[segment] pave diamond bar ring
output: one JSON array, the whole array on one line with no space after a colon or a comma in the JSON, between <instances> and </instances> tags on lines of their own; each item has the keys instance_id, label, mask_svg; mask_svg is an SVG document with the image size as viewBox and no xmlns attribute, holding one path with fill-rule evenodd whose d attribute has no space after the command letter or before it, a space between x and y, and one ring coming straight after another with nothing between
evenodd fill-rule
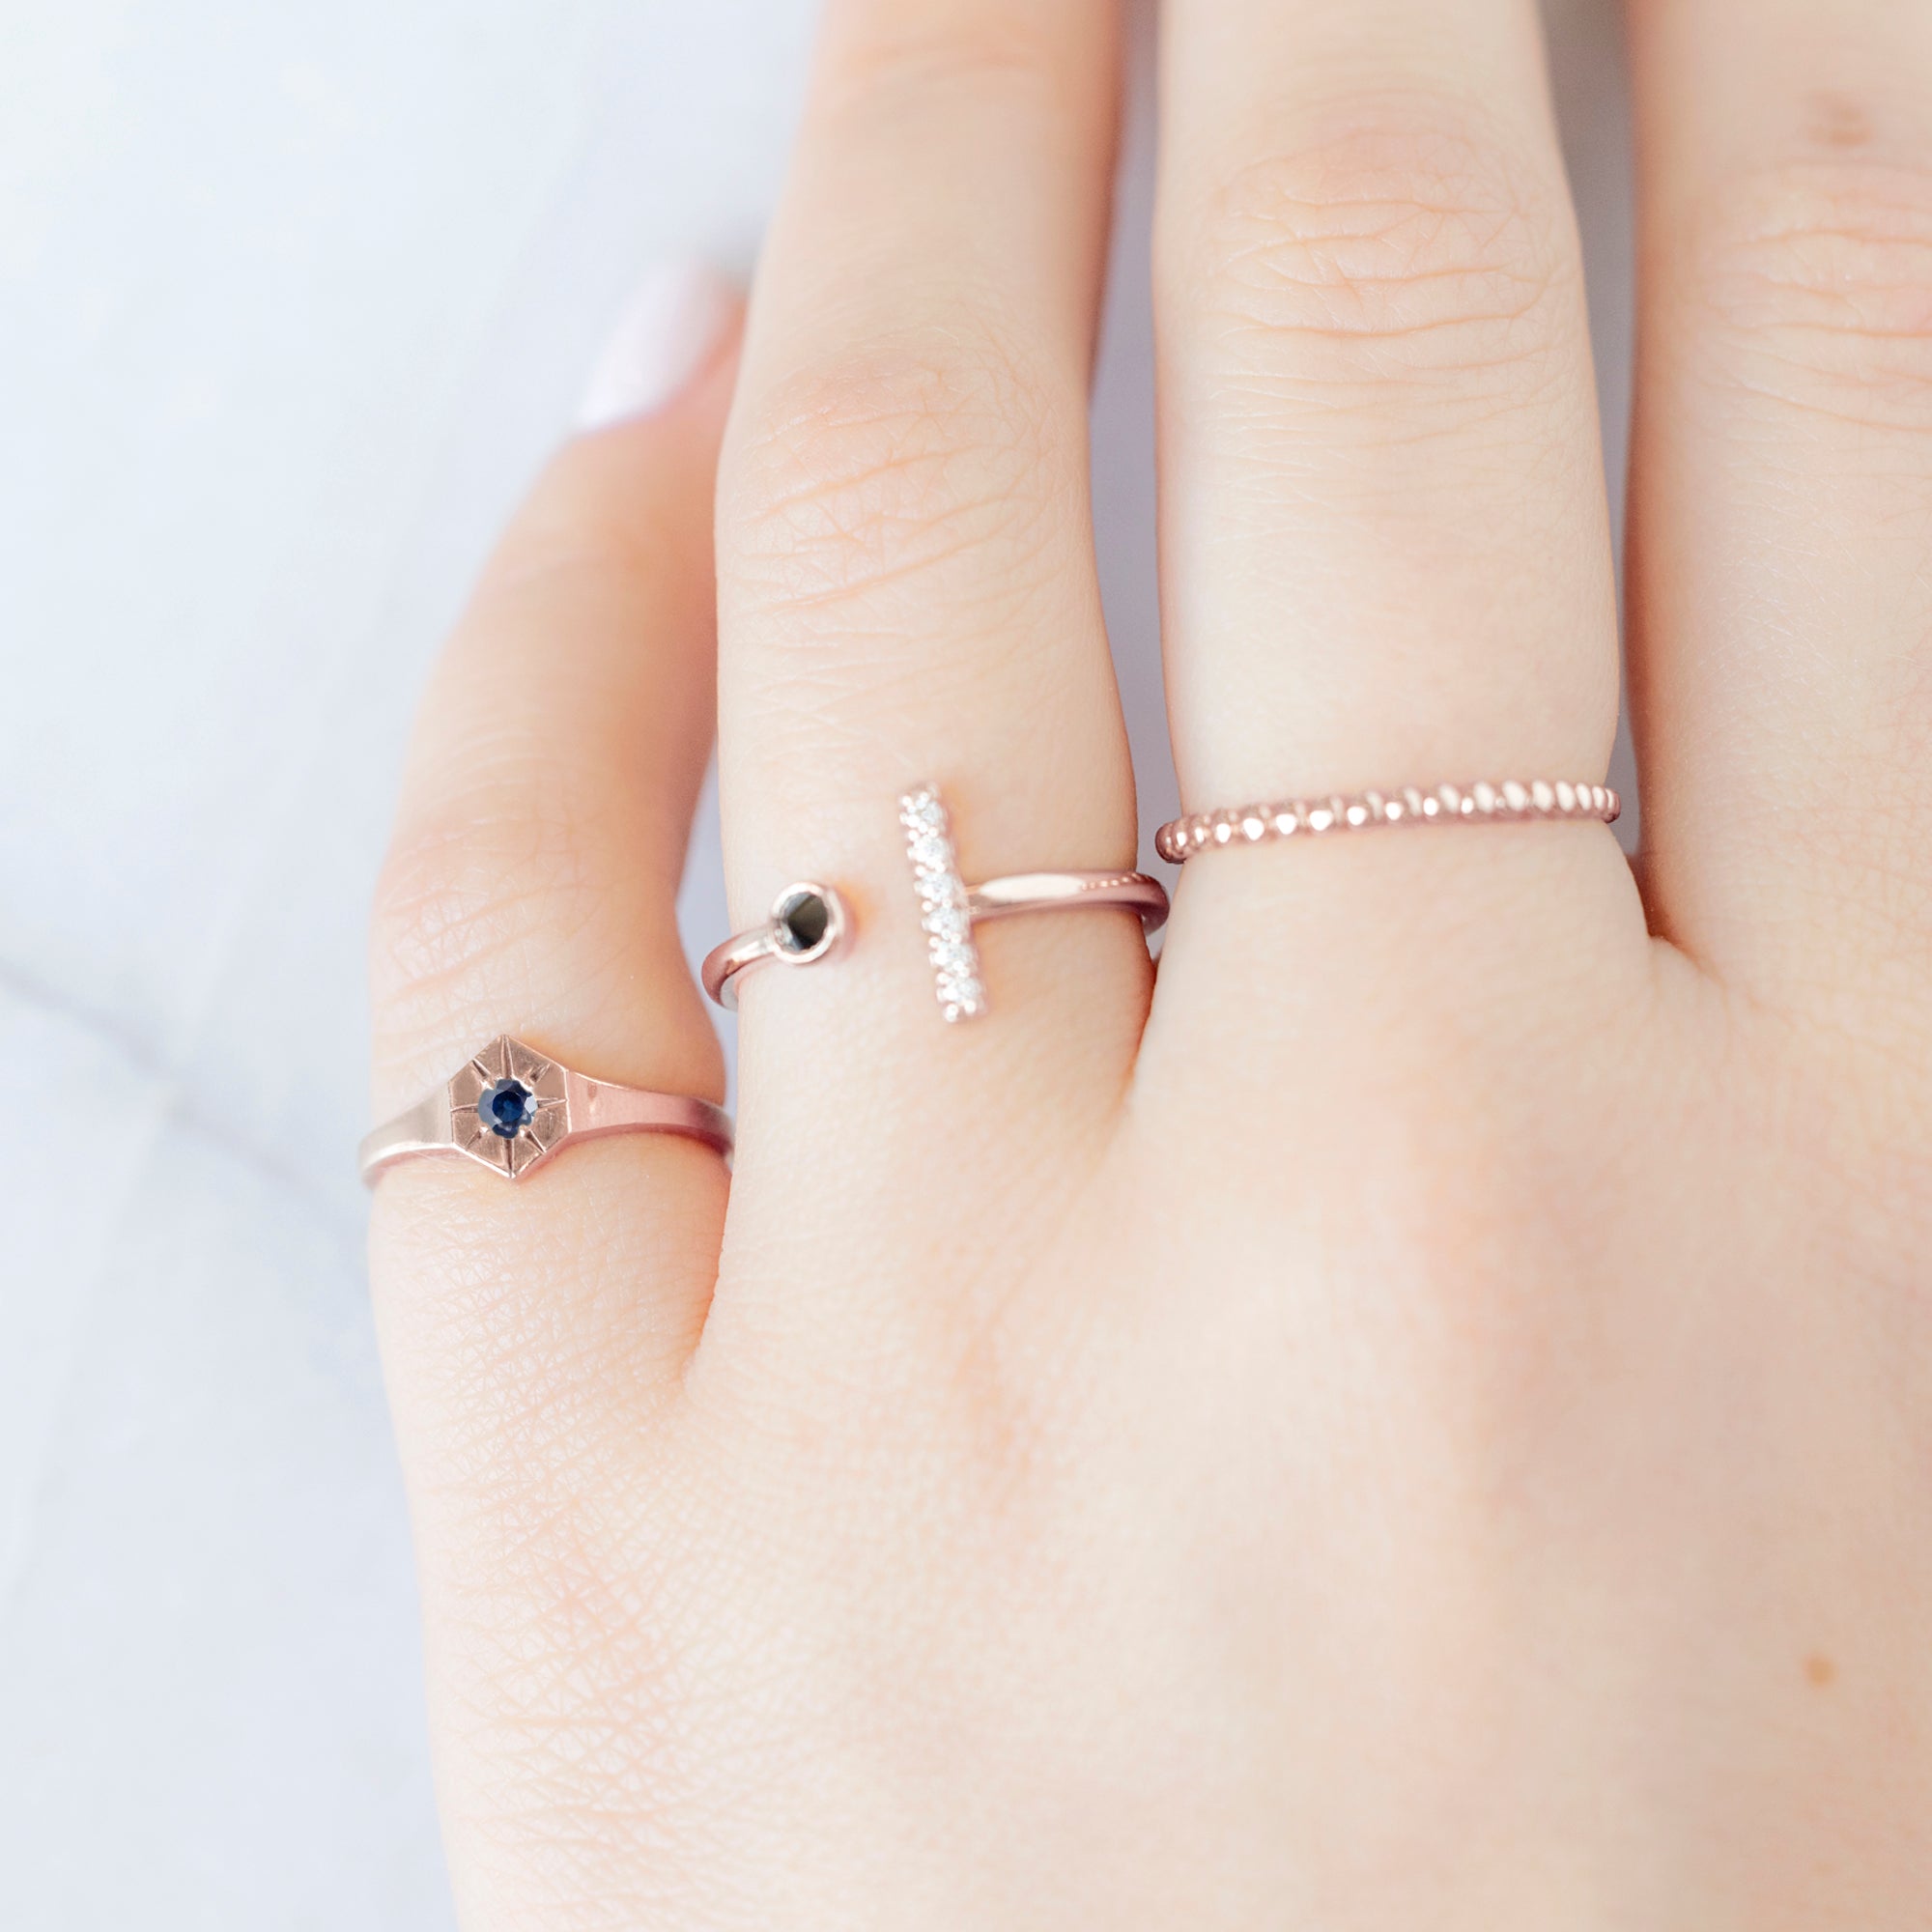
<instances>
[{"instance_id":1,"label":"pave diamond bar ring","mask_svg":"<svg viewBox=\"0 0 1932 1932\"><path fill-rule=\"evenodd\" d=\"M1160 827L1155 847L1162 858L1176 865L1212 847L1253 843L1306 835L1319 836L1388 826L1483 820L1580 819L1613 823L1621 813L1619 794L1605 785L1539 781L1394 790L1251 805L1186 816Z\"/></svg>"},{"instance_id":2,"label":"pave diamond bar ring","mask_svg":"<svg viewBox=\"0 0 1932 1932\"><path fill-rule=\"evenodd\" d=\"M1159 929L1169 916L1166 891L1149 875L1136 872L1044 872L1002 877L972 888L963 880L952 842L949 812L935 785L915 787L899 800L899 818L906 839L938 1004L948 1023L981 1016L988 1007L973 927L980 921L1031 912L1083 908L1120 908L1137 912L1148 934Z\"/></svg>"},{"instance_id":3,"label":"pave diamond bar ring","mask_svg":"<svg viewBox=\"0 0 1932 1932\"><path fill-rule=\"evenodd\" d=\"M1088 908L1132 910L1150 934L1165 923L1168 896L1158 881L1140 872L1039 872L1000 877L973 887L963 880L952 842L950 816L936 786L918 785L900 798L899 810L938 1006L947 1022L959 1022L984 1015L988 1005L974 929L980 921L1037 912ZM788 966L811 965L835 956L850 943L854 923L842 898L831 888L809 880L784 889L763 925L725 941L705 959L701 976L707 993L723 1007L736 1007L738 976L770 960Z\"/></svg>"},{"instance_id":4,"label":"pave diamond bar ring","mask_svg":"<svg viewBox=\"0 0 1932 1932\"><path fill-rule=\"evenodd\" d=\"M734 1142L729 1115L707 1101L601 1081L570 1069L509 1036L501 1036L488 1044L412 1109L369 1134L359 1148L360 1176L368 1185L392 1164L420 1155L460 1155L476 1161L508 1180L520 1180L573 1142L626 1132L664 1133L696 1140L728 1156Z\"/></svg>"}]
</instances>

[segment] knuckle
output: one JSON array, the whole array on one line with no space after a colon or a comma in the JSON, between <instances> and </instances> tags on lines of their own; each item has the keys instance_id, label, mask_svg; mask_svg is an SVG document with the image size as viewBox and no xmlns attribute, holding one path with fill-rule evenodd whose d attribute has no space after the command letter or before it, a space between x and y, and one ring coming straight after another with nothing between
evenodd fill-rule
<instances>
[{"instance_id":1,"label":"knuckle","mask_svg":"<svg viewBox=\"0 0 1932 1932\"><path fill-rule=\"evenodd\" d=\"M1372 102L1337 119L1334 129L1311 144L1264 153L1228 175L1215 189L1178 267L1217 353L1247 376L1328 390L1399 379L1507 372L1510 384L1576 327L1576 253L1568 213L1549 172L1461 108L1404 100Z\"/></svg>"},{"instance_id":2,"label":"knuckle","mask_svg":"<svg viewBox=\"0 0 1932 1932\"><path fill-rule=\"evenodd\" d=\"M1043 549L1066 472L1065 412L1052 382L989 330L976 343L950 342L941 351L888 349L790 375L766 401L761 423L727 466L724 492L733 594L755 607L781 609L792 620L828 611L836 621L855 601L895 591L906 603L923 603L939 581L954 595L973 590L973 561L997 549L1007 582L1026 574L1013 568Z\"/></svg>"},{"instance_id":3,"label":"knuckle","mask_svg":"<svg viewBox=\"0 0 1932 1932\"><path fill-rule=\"evenodd\" d=\"M600 898L588 823L540 775L496 777L450 797L432 814L400 832L379 879L371 919L372 977L384 1030L407 1039L473 1032L469 1015L495 1012L499 1003L492 995L521 975L542 984L541 956L571 940L596 918ZM579 947L585 959L604 957L609 948Z\"/></svg>"},{"instance_id":4,"label":"knuckle","mask_svg":"<svg viewBox=\"0 0 1932 1932\"><path fill-rule=\"evenodd\" d=\"M1932 429L1932 168L1864 156L1786 160L1722 186L1691 226L1688 248L1693 301L1714 323L1722 351L1715 360L1721 380L1770 405L1815 412L1872 428Z\"/></svg>"},{"instance_id":5,"label":"knuckle","mask_svg":"<svg viewBox=\"0 0 1932 1932\"><path fill-rule=\"evenodd\" d=\"M1032 94L1053 88L1063 64L1057 54L1065 36L1054 33L1050 14L1027 5L1004 5L978 10L966 25L953 20L938 27L913 17L890 22L846 50L829 79L828 103L835 109L845 103L909 99L924 108L935 95L975 99L1018 89Z\"/></svg>"}]
</instances>

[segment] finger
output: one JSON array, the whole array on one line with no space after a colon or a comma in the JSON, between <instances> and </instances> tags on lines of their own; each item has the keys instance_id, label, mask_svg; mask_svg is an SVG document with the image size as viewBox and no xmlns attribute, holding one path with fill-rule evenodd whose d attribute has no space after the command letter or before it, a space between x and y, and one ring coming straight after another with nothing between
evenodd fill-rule
<instances>
[{"instance_id":1,"label":"finger","mask_svg":"<svg viewBox=\"0 0 1932 1932\"><path fill-rule=\"evenodd\" d=\"M769 1312L823 1332L830 1301L870 1293L850 1266L841 1235L851 1197L822 1185L832 1163L935 1234L949 1215L964 1230L1000 1199L1012 1214L1079 1158L1118 1105L1151 984L1145 940L1130 914L1091 912L1000 922L980 933L989 1015L954 1028L941 1022L896 812L899 794L927 779L945 790L967 876L1130 865L1136 847L1131 766L1101 618L1088 503L1086 397L1105 244L1117 74L1115 0L832 0L791 185L767 246L721 485L721 768L729 878L740 920L756 921L787 881L812 877L839 886L857 908L857 940L836 964L748 976L741 995L741 1154L732 1243L782 1242L787 1264Z\"/></svg>"},{"instance_id":2,"label":"finger","mask_svg":"<svg viewBox=\"0 0 1932 1932\"><path fill-rule=\"evenodd\" d=\"M1535 9L1527 0L1388 0L1340 7L1314 0L1178 0L1165 11L1164 154L1157 232L1165 623L1177 761L1188 810L1331 791L1494 778L1601 779L1614 729L1617 689L1612 579L1577 245L1551 119Z\"/></svg>"},{"instance_id":3,"label":"finger","mask_svg":"<svg viewBox=\"0 0 1932 1932\"><path fill-rule=\"evenodd\" d=\"M483 1043L505 1032L594 1077L716 1100L723 1096L722 1056L680 950L673 909L688 831L711 741L713 639L709 494L731 374L719 330L733 327L728 303L689 278L660 285L634 324L661 363L708 300L712 327L702 373L661 411L579 437L554 461L513 524L444 656L422 710L374 923L374 1002L378 1107L390 1114L446 1078ZM406 1437L451 1446L424 1418L461 1409L464 1453L476 1456L478 1406L501 1420L500 1448L527 1405L634 1428L638 1403L689 1354L713 1277L725 1191L724 1162L703 1146L639 1133L575 1147L515 1189L469 1161L421 1159L394 1168L378 1189L372 1245L385 1347ZM631 392L652 373L633 357Z\"/></svg>"},{"instance_id":4,"label":"finger","mask_svg":"<svg viewBox=\"0 0 1932 1932\"><path fill-rule=\"evenodd\" d=\"M754 920L789 879L826 877L862 900L859 943L834 973L761 975L743 991L746 1114L781 1087L869 1114L884 1068L916 1069L961 1046L938 1025L896 811L898 795L928 778L948 794L968 873L1123 866L1135 851L1131 772L1099 609L1087 494L1086 394L1105 239L1115 87L1113 0L834 0L792 181L762 267L721 495L722 781L734 906ZM994 1020L972 1029L972 1065L1010 1067L1064 1027L1070 1001L1123 1011L1100 1083L1115 1094L1148 983L1145 948L1130 917L1012 922L982 936ZM798 1063L863 1016L867 1038L856 1056Z\"/></svg>"},{"instance_id":5,"label":"finger","mask_svg":"<svg viewBox=\"0 0 1932 1932\"><path fill-rule=\"evenodd\" d=\"M1646 0L1634 13L1645 233L1639 396L1632 497L1633 686L1643 773L1645 873L1660 925L1725 977L1768 993L1923 989L1932 910L1922 857L1932 815L1923 782L1932 685L1932 578L1925 569L1932 526L1932 11L1874 0Z\"/></svg>"}]
</instances>

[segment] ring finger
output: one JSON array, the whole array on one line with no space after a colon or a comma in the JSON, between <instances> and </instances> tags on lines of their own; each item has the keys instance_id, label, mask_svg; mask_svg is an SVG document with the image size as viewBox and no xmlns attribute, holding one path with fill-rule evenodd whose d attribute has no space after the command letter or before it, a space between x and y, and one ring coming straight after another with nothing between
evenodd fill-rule
<instances>
[{"instance_id":1,"label":"ring finger","mask_svg":"<svg viewBox=\"0 0 1932 1932\"><path fill-rule=\"evenodd\" d=\"M1039 1154L1009 1124L1037 1116L1047 1150L1081 1149L1119 1097L1151 981L1138 923L1118 913L1005 921L982 937L989 1018L958 1029L939 1021L897 816L899 795L928 779L946 793L967 875L1131 866L1136 840L1128 753L1101 619L1088 502L1086 398L1106 238L1117 78L1115 0L832 0L791 183L766 248L720 491L721 773L729 876L740 923L756 922L787 882L816 878L840 888L856 912L857 939L835 966L748 976L741 996L741 1180L732 1237L755 1241L768 1219L793 1251L827 1257L827 1295L843 1283L835 1230L812 1241L824 1150L929 1214L935 1190L976 1214ZM787 1296L822 1315L791 1274Z\"/></svg>"}]
</instances>

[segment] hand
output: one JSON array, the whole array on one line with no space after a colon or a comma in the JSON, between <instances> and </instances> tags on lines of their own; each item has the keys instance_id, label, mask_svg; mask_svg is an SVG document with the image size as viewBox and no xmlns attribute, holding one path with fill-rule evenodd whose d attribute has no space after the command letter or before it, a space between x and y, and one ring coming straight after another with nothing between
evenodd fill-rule
<instances>
[{"instance_id":1,"label":"hand","mask_svg":"<svg viewBox=\"0 0 1932 1932\"><path fill-rule=\"evenodd\" d=\"M1134 793L1090 554L1084 402L1106 231L1117 50L1110 0L832 0L806 126L749 327L665 410L573 442L509 535L427 703L376 927L378 1099L400 1106L501 1030L607 1078L718 1097L721 1057L677 949L671 902L712 728L711 471L727 407L717 525L722 783L733 905L744 925L801 876L845 887L863 926L846 958L746 980L736 1172L696 1145L640 1136L577 1148L515 1191L466 1163L412 1162L381 1187L374 1272L420 1548L442 1800L466 1926L482 1928L1817 1928L1918 1926L1932 1896L1932 13L1869 0L1645 0L1635 9L1646 233L1631 609L1645 853L1638 879L1598 824L1467 825L1209 851L1185 867L1158 980L1128 916L1034 917L983 933L991 1015L951 1028L935 1012L895 813L908 782L945 784L969 874L1134 862ZM1603 775L1618 703L1615 606L1577 243L1525 0L1170 0L1158 256L1166 633L1174 746L1189 810L1339 788Z\"/></svg>"}]
</instances>

